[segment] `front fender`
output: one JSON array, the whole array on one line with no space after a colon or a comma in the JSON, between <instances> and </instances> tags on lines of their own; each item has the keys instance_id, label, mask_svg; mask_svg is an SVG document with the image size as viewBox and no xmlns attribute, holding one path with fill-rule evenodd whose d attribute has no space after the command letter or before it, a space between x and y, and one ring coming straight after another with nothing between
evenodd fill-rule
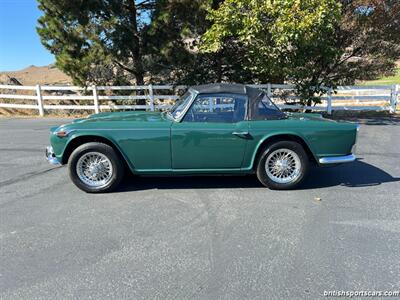
<instances>
[{"instance_id":1,"label":"front fender","mask_svg":"<svg viewBox=\"0 0 400 300\"><path fill-rule=\"evenodd\" d=\"M66 137L62 138L52 135L51 139L51 143L55 154L58 160L65 164L68 160L69 155L71 154L75 148L87 142L96 141L103 142L110 145L119 151L119 152L125 160L130 168L133 169L133 167L128 159L126 153L122 149L118 143L110 134L104 133L100 133L95 131L87 130L76 130Z\"/></svg>"}]
</instances>

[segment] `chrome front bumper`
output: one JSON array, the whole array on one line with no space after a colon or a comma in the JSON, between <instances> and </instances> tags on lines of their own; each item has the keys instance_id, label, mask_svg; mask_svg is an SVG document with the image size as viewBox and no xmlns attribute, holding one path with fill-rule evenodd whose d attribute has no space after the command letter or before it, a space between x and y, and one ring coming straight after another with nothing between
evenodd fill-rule
<instances>
[{"instance_id":1,"label":"chrome front bumper","mask_svg":"<svg viewBox=\"0 0 400 300\"><path fill-rule=\"evenodd\" d=\"M45 151L46 158L49 163L53 165L61 165L61 164L58 160L55 155L52 147L48 146L47 148L46 146L46 153Z\"/></svg>"},{"instance_id":2,"label":"chrome front bumper","mask_svg":"<svg viewBox=\"0 0 400 300\"><path fill-rule=\"evenodd\" d=\"M319 163L322 165L331 164L335 164L352 162L356 160L356 156L353 154L349 154L351 155L342 156L328 157L324 157L319 159Z\"/></svg>"}]
</instances>

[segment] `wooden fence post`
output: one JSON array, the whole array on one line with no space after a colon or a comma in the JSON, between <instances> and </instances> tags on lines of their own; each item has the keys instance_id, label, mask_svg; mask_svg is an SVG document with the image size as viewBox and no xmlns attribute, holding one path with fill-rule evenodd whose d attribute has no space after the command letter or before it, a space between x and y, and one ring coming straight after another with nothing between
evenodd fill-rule
<instances>
[{"instance_id":1,"label":"wooden fence post","mask_svg":"<svg viewBox=\"0 0 400 300\"><path fill-rule=\"evenodd\" d=\"M390 106L390 111L391 113L395 113L396 111L397 102L399 90L399 85L392 85L391 91Z\"/></svg>"},{"instance_id":2,"label":"wooden fence post","mask_svg":"<svg viewBox=\"0 0 400 300\"><path fill-rule=\"evenodd\" d=\"M98 98L97 89L96 85L93 85L92 87L93 93L94 107L95 113L99 113L100 112Z\"/></svg>"},{"instance_id":3,"label":"wooden fence post","mask_svg":"<svg viewBox=\"0 0 400 300\"><path fill-rule=\"evenodd\" d=\"M328 90L327 105L327 112L330 116L332 113L332 89L331 86Z\"/></svg>"},{"instance_id":4,"label":"wooden fence post","mask_svg":"<svg viewBox=\"0 0 400 300\"><path fill-rule=\"evenodd\" d=\"M152 84L150 84L149 87L149 96L150 106L150 110L153 111L155 110L154 99L154 93Z\"/></svg>"},{"instance_id":5,"label":"wooden fence post","mask_svg":"<svg viewBox=\"0 0 400 300\"><path fill-rule=\"evenodd\" d=\"M389 104L390 108L389 107L389 112L392 113L394 112L394 103L396 95L396 85L392 85L390 89L390 100Z\"/></svg>"},{"instance_id":6,"label":"wooden fence post","mask_svg":"<svg viewBox=\"0 0 400 300\"><path fill-rule=\"evenodd\" d=\"M43 100L41 92L41 88L40 85L36 85L36 91L37 101L38 105L39 115L43 117L44 115L44 111Z\"/></svg>"}]
</instances>

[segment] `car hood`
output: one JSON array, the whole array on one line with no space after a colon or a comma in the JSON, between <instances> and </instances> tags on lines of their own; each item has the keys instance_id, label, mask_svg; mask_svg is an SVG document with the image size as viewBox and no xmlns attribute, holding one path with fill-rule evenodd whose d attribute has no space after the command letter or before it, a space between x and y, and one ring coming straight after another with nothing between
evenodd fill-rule
<instances>
[{"instance_id":1,"label":"car hood","mask_svg":"<svg viewBox=\"0 0 400 300\"><path fill-rule=\"evenodd\" d=\"M73 123L90 123L95 122L116 121L128 121L151 122L161 122L166 120L165 114L160 112L130 111L124 112L116 112L100 113L91 115L87 118L74 120Z\"/></svg>"}]
</instances>

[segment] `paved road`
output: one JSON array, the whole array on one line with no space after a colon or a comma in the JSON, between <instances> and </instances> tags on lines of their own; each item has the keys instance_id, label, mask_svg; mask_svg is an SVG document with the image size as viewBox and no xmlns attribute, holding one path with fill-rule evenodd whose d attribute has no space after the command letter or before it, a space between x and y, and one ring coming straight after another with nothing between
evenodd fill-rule
<instances>
[{"instance_id":1,"label":"paved road","mask_svg":"<svg viewBox=\"0 0 400 300\"><path fill-rule=\"evenodd\" d=\"M370 120L361 129L358 149L360 160L352 164L314 170L303 189L295 191L271 191L260 186L255 177L127 178L117 193L97 195L83 193L70 182L65 167L53 168L44 161L44 148L47 144L49 127L67 121L59 119L0 119L0 242L1 250L0 273L0 298L5 299L150 299L266 299L323 298L324 290L400 290L400 122L393 120Z\"/></svg>"}]
</instances>

